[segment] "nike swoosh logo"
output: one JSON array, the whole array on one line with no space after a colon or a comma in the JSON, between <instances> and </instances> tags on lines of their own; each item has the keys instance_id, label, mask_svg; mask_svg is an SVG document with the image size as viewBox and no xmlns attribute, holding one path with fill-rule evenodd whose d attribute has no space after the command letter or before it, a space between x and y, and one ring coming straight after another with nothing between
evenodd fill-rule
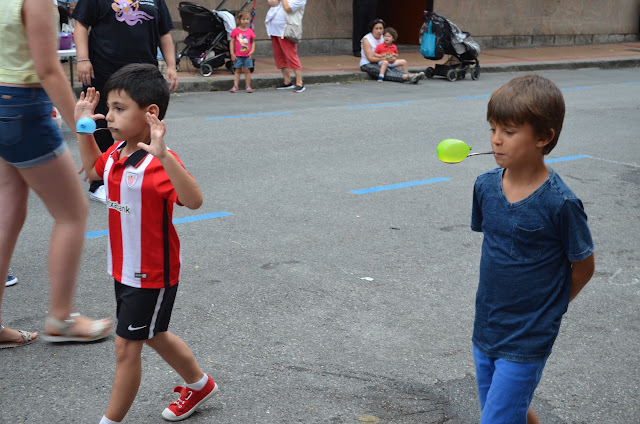
<instances>
[{"instance_id":1,"label":"nike swoosh logo","mask_svg":"<svg viewBox=\"0 0 640 424\"><path fill-rule=\"evenodd\" d=\"M142 329L146 327L146 324L145 326L137 327L132 327L132 325L129 325L128 328L129 331L136 331Z\"/></svg>"}]
</instances>

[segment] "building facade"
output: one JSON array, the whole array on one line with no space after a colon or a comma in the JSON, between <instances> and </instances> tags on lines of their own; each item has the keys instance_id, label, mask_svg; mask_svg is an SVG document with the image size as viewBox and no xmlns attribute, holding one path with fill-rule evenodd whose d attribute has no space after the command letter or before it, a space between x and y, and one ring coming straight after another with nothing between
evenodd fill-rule
<instances>
[{"instance_id":1,"label":"building facade","mask_svg":"<svg viewBox=\"0 0 640 424\"><path fill-rule=\"evenodd\" d=\"M379 0L375 14L399 31L399 44L418 44L418 34L423 21L423 12L428 3L433 3L433 9L458 25L461 30L468 31L483 48L525 46L565 45L632 41L639 40L640 24L640 0L431 0ZM299 47L302 54L351 54L352 20L353 0L308 0L303 23L304 38ZM256 12L254 30L258 39L258 56L270 55L270 46L264 26L264 18L268 8L266 0L255 0ZM179 42L185 38L178 9L179 0L166 0L177 29L173 35L180 48ZM222 5L221 9L236 10L243 6L250 12L254 4L254 0L226 0ZM200 0L195 2L210 9L216 9L222 0Z\"/></svg>"}]
</instances>

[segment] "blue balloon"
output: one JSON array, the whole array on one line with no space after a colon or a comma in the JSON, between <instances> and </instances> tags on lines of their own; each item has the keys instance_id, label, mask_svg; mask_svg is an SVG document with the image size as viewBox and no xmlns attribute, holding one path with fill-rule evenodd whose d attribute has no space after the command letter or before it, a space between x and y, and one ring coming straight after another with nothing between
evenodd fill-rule
<instances>
[{"instance_id":1,"label":"blue balloon","mask_svg":"<svg viewBox=\"0 0 640 424\"><path fill-rule=\"evenodd\" d=\"M83 117L78 120L76 125L76 129L78 133L85 134L92 134L96 129L96 124L94 120L89 117Z\"/></svg>"}]
</instances>

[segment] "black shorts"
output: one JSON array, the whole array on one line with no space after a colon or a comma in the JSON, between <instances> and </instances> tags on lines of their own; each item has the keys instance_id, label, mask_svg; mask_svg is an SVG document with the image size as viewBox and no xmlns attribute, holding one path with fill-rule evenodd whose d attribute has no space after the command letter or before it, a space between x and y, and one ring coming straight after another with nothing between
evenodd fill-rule
<instances>
[{"instance_id":1,"label":"black shorts","mask_svg":"<svg viewBox=\"0 0 640 424\"><path fill-rule=\"evenodd\" d=\"M121 283L114 279L114 283L117 306L117 320L116 335L128 340L146 340L150 339L160 332L167 332L177 291L178 284L168 288L158 289L147 289L131 287Z\"/></svg>"}]
</instances>

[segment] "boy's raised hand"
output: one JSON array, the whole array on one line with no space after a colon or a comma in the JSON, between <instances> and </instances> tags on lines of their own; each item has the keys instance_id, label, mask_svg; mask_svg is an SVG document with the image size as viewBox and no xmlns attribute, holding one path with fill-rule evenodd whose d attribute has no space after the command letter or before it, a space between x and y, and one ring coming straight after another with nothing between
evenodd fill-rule
<instances>
[{"instance_id":1,"label":"boy's raised hand","mask_svg":"<svg viewBox=\"0 0 640 424\"><path fill-rule=\"evenodd\" d=\"M87 89L86 96L84 92L80 94L80 97L75 107L74 118L76 122L83 117L89 117L94 120L101 119L105 119L105 116L101 114L94 114L94 110L98 104L100 97L100 93L96 91L94 87L90 87Z\"/></svg>"},{"instance_id":2,"label":"boy's raised hand","mask_svg":"<svg viewBox=\"0 0 640 424\"><path fill-rule=\"evenodd\" d=\"M159 120L157 116L147 111L146 116L146 120L150 128L150 144L138 143L138 147L146 151L155 157L161 160L163 159L167 152L167 148L163 137L166 132L166 127L163 121Z\"/></svg>"}]
</instances>

